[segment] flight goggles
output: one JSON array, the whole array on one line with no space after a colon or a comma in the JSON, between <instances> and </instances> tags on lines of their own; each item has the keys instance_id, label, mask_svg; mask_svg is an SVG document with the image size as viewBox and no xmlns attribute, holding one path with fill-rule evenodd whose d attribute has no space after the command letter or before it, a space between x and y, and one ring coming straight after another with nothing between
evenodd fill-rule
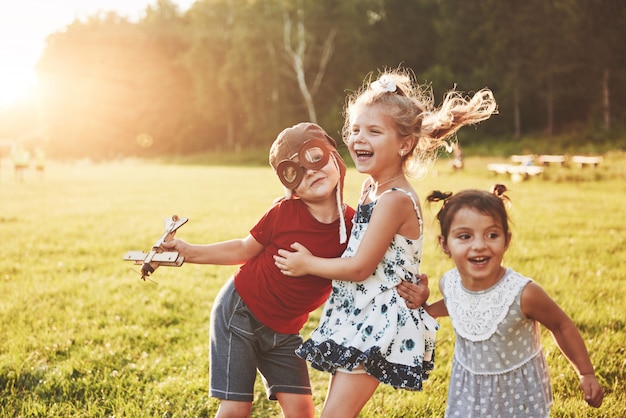
<instances>
[{"instance_id":1,"label":"flight goggles","mask_svg":"<svg viewBox=\"0 0 626 418\"><path fill-rule=\"evenodd\" d=\"M303 143L299 151L288 159L282 160L278 165L276 169L277 174L282 184L287 188L291 190L297 188L306 173L306 170L318 170L325 166L328 162L330 157L329 141L318 139L312 139ZM298 162L293 161L297 156Z\"/></svg>"}]
</instances>

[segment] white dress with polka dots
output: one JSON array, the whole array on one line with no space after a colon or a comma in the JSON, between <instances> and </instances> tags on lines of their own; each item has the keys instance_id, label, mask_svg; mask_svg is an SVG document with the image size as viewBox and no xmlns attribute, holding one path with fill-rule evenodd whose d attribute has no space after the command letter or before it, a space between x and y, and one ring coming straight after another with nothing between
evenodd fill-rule
<instances>
[{"instance_id":1,"label":"white dress with polka dots","mask_svg":"<svg viewBox=\"0 0 626 418\"><path fill-rule=\"evenodd\" d=\"M510 269L492 288L478 292L464 289L457 268L443 274L441 288L456 336L456 341L447 402L446 417L480 418L549 417L552 395L549 375L541 345L539 323L524 316L520 306L520 296L523 289L531 280Z\"/></svg>"}]
</instances>

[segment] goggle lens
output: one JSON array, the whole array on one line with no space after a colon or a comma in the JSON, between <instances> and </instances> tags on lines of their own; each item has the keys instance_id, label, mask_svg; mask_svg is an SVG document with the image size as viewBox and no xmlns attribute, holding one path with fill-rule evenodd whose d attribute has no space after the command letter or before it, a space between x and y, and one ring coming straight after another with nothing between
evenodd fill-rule
<instances>
[{"instance_id":1,"label":"goggle lens","mask_svg":"<svg viewBox=\"0 0 626 418\"><path fill-rule=\"evenodd\" d=\"M305 166L315 166L321 162L325 160L327 161L327 153L325 148L315 147L311 147L313 148L308 148L300 153L301 163Z\"/></svg>"},{"instance_id":2,"label":"goggle lens","mask_svg":"<svg viewBox=\"0 0 626 418\"><path fill-rule=\"evenodd\" d=\"M295 189L301 182L307 169L312 170L318 170L325 166L328 162L330 157L330 151L327 142L319 139L312 139L304 143L301 147L297 155L299 160L299 164L290 159L281 161L277 167L276 171L282 184L289 189Z\"/></svg>"},{"instance_id":3,"label":"goggle lens","mask_svg":"<svg viewBox=\"0 0 626 418\"><path fill-rule=\"evenodd\" d=\"M282 177L284 178L287 183L291 184L295 182L295 181L299 176L301 171L299 167L290 164L285 166L281 172Z\"/></svg>"}]
</instances>

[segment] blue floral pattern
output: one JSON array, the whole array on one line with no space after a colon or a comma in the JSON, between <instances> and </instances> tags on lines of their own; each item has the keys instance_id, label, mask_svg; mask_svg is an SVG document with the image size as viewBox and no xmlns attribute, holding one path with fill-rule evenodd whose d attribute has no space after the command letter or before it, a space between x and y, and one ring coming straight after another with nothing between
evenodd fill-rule
<instances>
[{"instance_id":1,"label":"blue floral pattern","mask_svg":"<svg viewBox=\"0 0 626 418\"><path fill-rule=\"evenodd\" d=\"M422 249L422 221L419 209L412 195L401 189L394 188L384 193L395 191L404 192L411 198L420 224L420 239L412 240L400 235L395 235L383 258L370 277L361 282L333 281L332 291L325 305L319 326L295 353L310 362L313 368L333 373L339 368L351 370L359 366L380 381L393 387L411 390L421 390L423 381L427 379L434 366L435 336L439 324L422 309L409 309L397 292L396 286L403 280L417 283ZM367 204L359 203L355 216L353 230L344 257L351 257L356 253L364 235L377 201Z\"/></svg>"}]
</instances>

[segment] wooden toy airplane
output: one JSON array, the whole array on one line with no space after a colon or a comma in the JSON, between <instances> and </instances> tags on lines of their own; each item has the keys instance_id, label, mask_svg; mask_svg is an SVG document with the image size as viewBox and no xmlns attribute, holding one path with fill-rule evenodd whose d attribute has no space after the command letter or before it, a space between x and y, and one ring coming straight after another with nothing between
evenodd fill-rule
<instances>
[{"instance_id":1,"label":"wooden toy airplane","mask_svg":"<svg viewBox=\"0 0 626 418\"><path fill-rule=\"evenodd\" d=\"M180 218L175 215L170 218L165 218L165 231L161 237L154 243L151 250L147 253L140 251L129 251L124 256L124 260L128 261L132 261L137 265L142 265L141 272L141 278L145 281L155 270L159 265L168 266L180 266L184 263L184 258L174 251L163 251L161 244L169 238L174 232L188 221L188 218Z\"/></svg>"}]
</instances>

